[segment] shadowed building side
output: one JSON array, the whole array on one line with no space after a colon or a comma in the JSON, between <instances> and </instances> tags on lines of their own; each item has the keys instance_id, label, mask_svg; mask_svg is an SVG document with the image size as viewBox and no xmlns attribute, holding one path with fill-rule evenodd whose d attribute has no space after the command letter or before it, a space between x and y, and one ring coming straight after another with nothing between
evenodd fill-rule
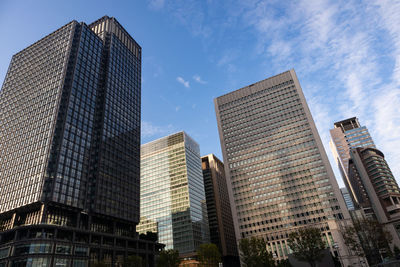
<instances>
[{"instance_id":1,"label":"shadowed building side","mask_svg":"<svg viewBox=\"0 0 400 267\"><path fill-rule=\"evenodd\" d=\"M208 215L210 231L210 236L211 242L217 245L221 253L224 266L230 266L234 267L240 265L232 216L231 207L225 174L224 165L215 155L211 154L201 158L202 164L204 182L207 204Z\"/></svg>"},{"instance_id":2,"label":"shadowed building side","mask_svg":"<svg viewBox=\"0 0 400 267\"><path fill-rule=\"evenodd\" d=\"M400 247L400 189L384 157L384 155L380 150L373 148L352 148L350 151L351 158L349 161L349 178L355 181L359 181L358 192L363 193L358 198L364 201L360 203L360 207L364 210L366 216L369 216L375 219L385 227L390 233L393 239L393 244Z\"/></svg>"}]
</instances>

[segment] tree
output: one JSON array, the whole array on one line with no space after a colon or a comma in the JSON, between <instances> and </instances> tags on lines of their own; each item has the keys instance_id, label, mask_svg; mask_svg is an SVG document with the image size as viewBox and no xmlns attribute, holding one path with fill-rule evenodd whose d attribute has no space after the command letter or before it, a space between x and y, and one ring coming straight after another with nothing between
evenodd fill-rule
<instances>
[{"instance_id":1,"label":"tree","mask_svg":"<svg viewBox=\"0 0 400 267\"><path fill-rule=\"evenodd\" d=\"M158 237L157 233L152 232L148 231L147 230L146 234L143 234L143 233L139 235L139 238L143 240L147 240L157 242L158 238Z\"/></svg>"},{"instance_id":2,"label":"tree","mask_svg":"<svg viewBox=\"0 0 400 267\"><path fill-rule=\"evenodd\" d=\"M395 244L394 246L393 253L395 258L398 259L400 259L400 250Z\"/></svg>"},{"instance_id":3,"label":"tree","mask_svg":"<svg viewBox=\"0 0 400 267\"><path fill-rule=\"evenodd\" d=\"M103 261L99 261L97 262L89 265L92 267L108 267L108 265Z\"/></svg>"},{"instance_id":4,"label":"tree","mask_svg":"<svg viewBox=\"0 0 400 267\"><path fill-rule=\"evenodd\" d=\"M218 267L219 263L220 261L221 263L221 255L216 245L211 243L206 243L208 244L201 244L198 249L197 251L198 259L201 265L201 266L208 267Z\"/></svg>"},{"instance_id":5,"label":"tree","mask_svg":"<svg viewBox=\"0 0 400 267\"><path fill-rule=\"evenodd\" d=\"M366 257L370 265L378 264L384 260L384 256L391 256L391 251L388 245L392 242L392 237L389 232L385 230L381 224L375 219L361 219L353 221L353 226L346 227L343 233L344 240L346 245L357 255L361 257Z\"/></svg>"},{"instance_id":6,"label":"tree","mask_svg":"<svg viewBox=\"0 0 400 267\"><path fill-rule=\"evenodd\" d=\"M284 259L286 260L282 260L278 261L276 267L292 267L292 266L289 261L288 259Z\"/></svg>"},{"instance_id":7,"label":"tree","mask_svg":"<svg viewBox=\"0 0 400 267\"><path fill-rule=\"evenodd\" d=\"M142 267L143 265L143 259L139 256L135 255L131 255L124 259L123 267Z\"/></svg>"},{"instance_id":8,"label":"tree","mask_svg":"<svg viewBox=\"0 0 400 267\"><path fill-rule=\"evenodd\" d=\"M288 244L290 248L293 252L293 256L300 261L309 262L310 266L315 267L317 262L323 258L323 252L325 248L325 243L322 239L320 229L311 227L307 228L300 229L296 232L293 232L289 234Z\"/></svg>"},{"instance_id":9,"label":"tree","mask_svg":"<svg viewBox=\"0 0 400 267\"><path fill-rule=\"evenodd\" d=\"M163 250L159 255L159 257L157 261L157 267L178 267L180 263L179 252L176 250L171 249L167 250Z\"/></svg>"},{"instance_id":10,"label":"tree","mask_svg":"<svg viewBox=\"0 0 400 267\"><path fill-rule=\"evenodd\" d=\"M275 266L275 261L274 263L273 257L271 253L267 251L267 245L265 240L261 238L252 237L249 239L241 239L239 243L239 247L241 255L242 260L245 266L246 267L270 267Z\"/></svg>"}]
</instances>

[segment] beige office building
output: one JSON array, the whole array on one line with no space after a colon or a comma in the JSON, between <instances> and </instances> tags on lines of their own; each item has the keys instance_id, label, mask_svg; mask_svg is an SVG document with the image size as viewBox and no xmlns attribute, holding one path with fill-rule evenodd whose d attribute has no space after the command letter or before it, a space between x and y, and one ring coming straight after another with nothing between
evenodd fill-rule
<instances>
[{"instance_id":1,"label":"beige office building","mask_svg":"<svg viewBox=\"0 0 400 267\"><path fill-rule=\"evenodd\" d=\"M359 266L358 259L352 257L344 244L340 229L350 222L350 217L327 157L298 80L294 70L291 70L219 97L215 99L215 104L218 126L229 189L230 197L233 202L233 214L237 239L262 236L268 243L268 249L279 259L285 259L290 252L287 243L288 234L300 228L311 226L321 228L326 241L333 253L337 253L345 265Z\"/></svg>"}]
</instances>

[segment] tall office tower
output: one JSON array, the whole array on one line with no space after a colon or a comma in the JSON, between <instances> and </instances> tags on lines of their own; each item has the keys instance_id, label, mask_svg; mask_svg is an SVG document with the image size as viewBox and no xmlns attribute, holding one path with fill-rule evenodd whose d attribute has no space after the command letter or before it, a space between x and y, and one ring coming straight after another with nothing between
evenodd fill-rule
<instances>
[{"instance_id":1,"label":"tall office tower","mask_svg":"<svg viewBox=\"0 0 400 267\"><path fill-rule=\"evenodd\" d=\"M382 152L374 148L353 148L350 150L349 171L349 180L358 183L353 187L357 189L354 197L359 201L359 205L364 211L366 216L371 216L376 218L391 234L393 238L393 244L400 247L400 189L386 161Z\"/></svg>"},{"instance_id":2,"label":"tall office tower","mask_svg":"<svg viewBox=\"0 0 400 267\"><path fill-rule=\"evenodd\" d=\"M237 238L262 237L268 242L268 250L274 253L278 259L285 259L289 252L287 244L288 234L302 227L312 226L321 228L332 251L335 242L338 246L341 257L347 266L358 260L350 257L339 230L343 223L349 223L349 214L340 191L294 70L291 70L216 98L215 105L219 132L227 179L233 205L233 214Z\"/></svg>"},{"instance_id":3,"label":"tall office tower","mask_svg":"<svg viewBox=\"0 0 400 267\"><path fill-rule=\"evenodd\" d=\"M206 202L201 165L199 145L184 132L179 132L151 142L141 146L141 193L140 206L141 216L138 228L139 233L153 232L158 234L158 242L165 244L167 249L173 249L178 250L181 256L189 256L194 254L200 244L209 242L209 233Z\"/></svg>"},{"instance_id":4,"label":"tall office tower","mask_svg":"<svg viewBox=\"0 0 400 267\"><path fill-rule=\"evenodd\" d=\"M344 188L340 188L340 190L345 201L346 206L349 211L352 210L354 210L354 207L351 196L350 195L347 188L345 186Z\"/></svg>"},{"instance_id":5,"label":"tall office tower","mask_svg":"<svg viewBox=\"0 0 400 267\"><path fill-rule=\"evenodd\" d=\"M232 216L231 207L225 174L224 165L215 155L211 154L201 157L204 182L206 197L208 215L210 232L210 238L211 242L217 245L222 255L223 266L240 266L240 264Z\"/></svg>"},{"instance_id":6,"label":"tall office tower","mask_svg":"<svg viewBox=\"0 0 400 267\"><path fill-rule=\"evenodd\" d=\"M367 128L365 126L361 126L357 118L353 117L345 120L334 123L334 128L330 130L331 139L329 144L334 157L336 161L343 180L346 186L351 194L352 200L357 209L359 205L358 200L353 198L354 194L358 190L351 185L355 182L350 181L348 176L350 153L350 148L361 147L368 147L375 148L374 143L369 133Z\"/></svg>"},{"instance_id":7,"label":"tall office tower","mask_svg":"<svg viewBox=\"0 0 400 267\"><path fill-rule=\"evenodd\" d=\"M154 252L159 250L155 242L139 240L135 229L139 221L140 137L141 53L141 48L115 19L106 16L89 25L72 21L13 56L0 95L0 218L3 230L0 235L0 266L81 266L87 266L89 261L103 260L114 265L122 262L123 258L131 254L136 254L145 258L150 266L154 264Z\"/></svg>"}]
</instances>

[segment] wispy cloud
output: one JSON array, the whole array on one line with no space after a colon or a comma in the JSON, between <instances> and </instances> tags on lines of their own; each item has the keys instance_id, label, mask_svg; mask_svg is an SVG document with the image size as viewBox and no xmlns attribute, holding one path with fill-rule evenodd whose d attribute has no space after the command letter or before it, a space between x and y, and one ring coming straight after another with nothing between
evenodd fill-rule
<instances>
[{"instance_id":1,"label":"wispy cloud","mask_svg":"<svg viewBox=\"0 0 400 267\"><path fill-rule=\"evenodd\" d=\"M186 88L189 88L190 86L189 81L185 81L182 77L178 76L176 79L179 83L183 84Z\"/></svg>"},{"instance_id":2,"label":"wispy cloud","mask_svg":"<svg viewBox=\"0 0 400 267\"><path fill-rule=\"evenodd\" d=\"M163 8L165 4L165 0L149 0L148 3L150 8L157 10L161 9Z\"/></svg>"},{"instance_id":3,"label":"wispy cloud","mask_svg":"<svg viewBox=\"0 0 400 267\"><path fill-rule=\"evenodd\" d=\"M270 62L272 69L295 68L298 74L315 120L326 148L329 152L328 142L329 138L328 130L332 127L334 121L356 116L360 118L361 123L369 128L379 147L391 158L395 155L399 155L398 147L400 142L400 115L397 111L400 101L400 27L400 3L392 1L377 1L374 6L355 1L319 1L300 0L288 7L276 6L273 2L261 1L253 8L248 6L242 20L255 29L258 42L255 46L256 52ZM387 63L382 56L388 53L396 60L393 62L392 77L385 81L380 77L387 69ZM400 174L400 164L394 160L391 166L396 174ZM298 12L292 16L284 15L295 6ZM380 37L393 46L384 46L379 41ZM382 28L386 29L389 35L382 36ZM333 168L337 169L333 161Z\"/></svg>"},{"instance_id":4,"label":"wispy cloud","mask_svg":"<svg viewBox=\"0 0 400 267\"><path fill-rule=\"evenodd\" d=\"M162 66L157 60L155 57L144 57L143 60L143 71L145 71L149 73L151 73L153 78L157 78L163 75L164 74L164 70Z\"/></svg>"},{"instance_id":5,"label":"wispy cloud","mask_svg":"<svg viewBox=\"0 0 400 267\"><path fill-rule=\"evenodd\" d=\"M294 68L298 75L326 149L329 155L329 131L335 121L357 116L362 124L368 127L376 144L384 153L396 177L400 178L400 114L397 110L400 104L400 2L391 0L360 1L356 0L299 0L286 2L276 1L243 0L241 1L227 0L222 3L218 1L205 1L201 4L188 0L186 4L181 6L173 16L181 18L182 24L187 25L194 35L210 42L220 41L218 49L210 51L214 64L225 70L228 77L246 68L246 63L259 67L261 73L276 74L281 71ZM188 14L195 14L196 27L193 25ZM171 0L171 6L179 6L183 1ZM333 169L337 169L336 163L332 161ZM243 62L252 56L251 61Z\"/></svg>"},{"instance_id":6,"label":"wispy cloud","mask_svg":"<svg viewBox=\"0 0 400 267\"><path fill-rule=\"evenodd\" d=\"M380 14L381 22L385 30L387 30L391 37L392 44L393 50L390 52L395 59L395 65L393 69L393 81L398 87L400 84L400 31L399 27L400 23L400 2L398 1L384 0L375 1L375 6L379 6L378 11Z\"/></svg>"},{"instance_id":7,"label":"wispy cloud","mask_svg":"<svg viewBox=\"0 0 400 267\"><path fill-rule=\"evenodd\" d=\"M141 126L141 134L142 138L146 138L162 136L167 135L176 131L174 127L170 124L165 126L161 126L155 125L151 122L147 121L142 121Z\"/></svg>"},{"instance_id":8,"label":"wispy cloud","mask_svg":"<svg viewBox=\"0 0 400 267\"><path fill-rule=\"evenodd\" d=\"M202 80L200 76L196 74L196 75L193 76L193 79L197 82L201 84L206 84L207 82L203 80Z\"/></svg>"}]
</instances>

